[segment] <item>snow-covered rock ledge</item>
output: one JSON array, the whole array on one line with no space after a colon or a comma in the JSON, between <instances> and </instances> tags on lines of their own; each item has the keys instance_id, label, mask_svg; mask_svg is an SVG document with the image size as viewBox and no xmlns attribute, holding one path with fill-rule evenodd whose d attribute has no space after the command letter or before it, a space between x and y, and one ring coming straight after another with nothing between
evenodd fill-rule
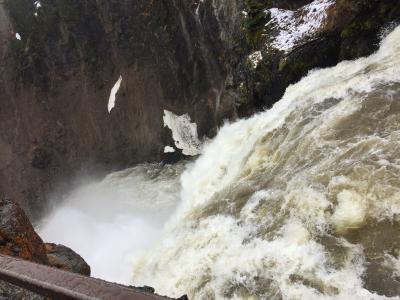
<instances>
[{"instance_id":1,"label":"snow-covered rock ledge","mask_svg":"<svg viewBox=\"0 0 400 300\"><path fill-rule=\"evenodd\" d=\"M275 8L266 9L266 13L270 15L270 21L266 24L266 28L268 35L267 48L270 48L281 51L288 52L297 46L302 44L316 37L320 29L323 25L327 17L327 10L336 2L332 0L316 0L311 3L300 8L294 11Z\"/></svg>"}]
</instances>

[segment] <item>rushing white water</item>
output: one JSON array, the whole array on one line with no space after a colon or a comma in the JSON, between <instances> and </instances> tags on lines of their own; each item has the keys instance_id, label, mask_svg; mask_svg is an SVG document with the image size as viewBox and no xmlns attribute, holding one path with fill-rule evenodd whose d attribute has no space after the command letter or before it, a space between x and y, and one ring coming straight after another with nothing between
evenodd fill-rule
<instances>
[{"instance_id":1,"label":"rushing white water","mask_svg":"<svg viewBox=\"0 0 400 300\"><path fill-rule=\"evenodd\" d=\"M344 62L333 68L314 71L298 83L289 87L281 101L268 111L223 127L215 139L204 147L202 155L180 177L181 187L178 180L182 165L157 169L160 175L146 176L155 166L143 166L112 176L101 183L90 187L91 193L99 194L98 200L78 194L54 213L41 229L44 239L62 242L80 252L96 270L95 274L116 281L121 272L125 275L131 271L131 284L153 286L161 294L179 296L186 293L192 299L400 299L400 36L400 27L382 41L381 49L374 55L351 62ZM74 217L76 211L84 213L85 221ZM175 209L162 233L161 228ZM118 196L128 188L130 192L122 197ZM82 236L79 231L88 231Z\"/></svg>"},{"instance_id":2,"label":"rushing white water","mask_svg":"<svg viewBox=\"0 0 400 300\"><path fill-rule=\"evenodd\" d=\"M180 186L179 177L184 168L184 163L173 166L167 166L163 167L159 164L141 165L137 167L109 175L102 182L86 184L72 193L64 203L53 211L42 223L38 228L38 232L45 241L59 243L69 246L85 258L92 270L92 276L125 284L131 284L133 259L140 256L152 246L160 236L164 224L176 208L178 203Z\"/></svg>"}]
</instances>

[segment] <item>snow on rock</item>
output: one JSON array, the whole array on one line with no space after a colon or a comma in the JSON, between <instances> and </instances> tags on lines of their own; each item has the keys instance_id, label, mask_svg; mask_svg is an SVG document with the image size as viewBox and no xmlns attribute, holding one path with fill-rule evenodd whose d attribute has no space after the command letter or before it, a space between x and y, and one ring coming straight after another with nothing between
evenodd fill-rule
<instances>
[{"instance_id":1,"label":"snow on rock","mask_svg":"<svg viewBox=\"0 0 400 300\"><path fill-rule=\"evenodd\" d=\"M36 12L35 10L34 15L37 16L38 16L38 12L37 12L41 6L42 6L40 1L35 1L34 4Z\"/></svg>"},{"instance_id":2,"label":"snow on rock","mask_svg":"<svg viewBox=\"0 0 400 300\"><path fill-rule=\"evenodd\" d=\"M257 68L258 65L262 60L263 59L261 51L255 51L248 57L251 64L254 69Z\"/></svg>"},{"instance_id":3,"label":"snow on rock","mask_svg":"<svg viewBox=\"0 0 400 300\"><path fill-rule=\"evenodd\" d=\"M111 90L111 91L108 103L108 112L110 113L113 108L114 108L116 99L116 95L120 87L122 80L122 76L121 74L118 80L115 84Z\"/></svg>"},{"instance_id":4,"label":"snow on rock","mask_svg":"<svg viewBox=\"0 0 400 300\"><path fill-rule=\"evenodd\" d=\"M334 4L334 0L316 0L311 3L302 7L296 11L285 10L276 8L271 8L266 11L270 13L271 19L266 25L269 32L275 32L271 37L269 44L273 48L283 51L288 52L301 43L314 37L327 17L327 9Z\"/></svg>"},{"instance_id":5,"label":"snow on rock","mask_svg":"<svg viewBox=\"0 0 400 300\"><path fill-rule=\"evenodd\" d=\"M174 153L175 151L175 149L173 147L169 146L165 146L164 149L164 153Z\"/></svg>"},{"instance_id":6,"label":"snow on rock","mask_svg":"<svg viewBox=\"0 0 400 300\"><path fill-rule=\"evenodd\" d=\"M185 155L194 156L199 155L201 152L202 144L198 138L197 129L197 123L191 123L190 115L186 114L179 116L165 109L163 118L164 122L164 126L169 128L172 132L172 137L175 142L176 148L182 149L182 153Z\"/></svg>"}]
</instances>

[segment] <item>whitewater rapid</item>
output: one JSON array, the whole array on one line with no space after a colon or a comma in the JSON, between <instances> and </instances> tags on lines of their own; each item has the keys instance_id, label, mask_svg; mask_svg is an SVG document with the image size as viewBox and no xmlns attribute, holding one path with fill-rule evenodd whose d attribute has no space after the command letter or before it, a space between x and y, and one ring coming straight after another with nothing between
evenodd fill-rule
<instances>
[{"instance_id":1,"label":"whitewater rapid","mask_svg":"<svg viewBox=\"0 0 400 300\"><path fill-rule=\"evenodd\" d=\"M163 166L159 164L146 164L111 174L99 182L82 183L81 187L72 192L67 198L62 205L58 206L42 221L36 230L45 241L67 245L81 255L91 267L91 276L128 285L132 283L132 273L134 260L146 253L160 237L165 223L174 212L179 202L180 183L179 178L186 164L182 162L173 166Z\"/></svg>"},{"instance_id":2,"label":"whitewater rapid","mask_svg":"<svg viewBox=\"0 0 400 300\"><path fill-rule=\"evenodd\" d=\"M97 271L104 278L118 281L119 273L129 274L130 284L153 286L158 293L176 297L185 294L194 299L400 299L400 59L400 27L383 40L379 51L369 57L342 63L332 68L314 71L295 85L290 86L281 100L270 110L222 127L216 138L203 148L203 153L193 164L159 167L156 175L148 177L143 170L153 170L154 165L134 168L91 186L91 193L100 194L98 199L79 195L49 216L40 231L45 240L63 242L81 253ZM121 256L114 235L123 240L124 252ZM70 216L81 214L83 209L85 221L80 222ZM123 197L115 196L126 189L130 191ZM89 242L82 237L92 236ZM104 254L109 246L113 250ZM153 191L157 196L148 196ZM144 237L144 243L137 244Z\"/></svg>"}]
</instances>

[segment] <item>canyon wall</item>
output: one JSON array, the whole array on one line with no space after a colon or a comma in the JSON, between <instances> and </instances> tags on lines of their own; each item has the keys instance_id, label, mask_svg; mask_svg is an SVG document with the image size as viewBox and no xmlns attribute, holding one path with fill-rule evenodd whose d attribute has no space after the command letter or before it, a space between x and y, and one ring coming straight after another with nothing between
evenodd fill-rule
<instances>
[{"instance_id":1,"label":"canyon wall","mask_svg":"<svg viewBox=\"0 0 400 300\"><path fill-rule=\"evenodd\" d=\"M1 23L0 40L7 49L6 53L1 52L0 87L1 106L0 115L0 192L15 197L32 216L40 210L48 191L60 190L72 183L68 180L80 174L119 168L145 161L158 161L163 159L165 145L173 145L171 133L163 124L163 111L168 110L180 115L188 113L197 126L199 136L211 136L216 133L217 125L225 118L231 118L235 115L232 102L223 100L225 70L221 57L228 51L220 35L218 19L215 14L224 14L224 7L215 8L211 2L198 4L194 1L87 1L73 0L43 1L11 0L0 4ZM111 89L121 75L122 80L115 106L109 114L107 107ZM7 9L8 18L3 17ZM17 32L21 39L15 38Z\"/></svg>"}]
</instances>

